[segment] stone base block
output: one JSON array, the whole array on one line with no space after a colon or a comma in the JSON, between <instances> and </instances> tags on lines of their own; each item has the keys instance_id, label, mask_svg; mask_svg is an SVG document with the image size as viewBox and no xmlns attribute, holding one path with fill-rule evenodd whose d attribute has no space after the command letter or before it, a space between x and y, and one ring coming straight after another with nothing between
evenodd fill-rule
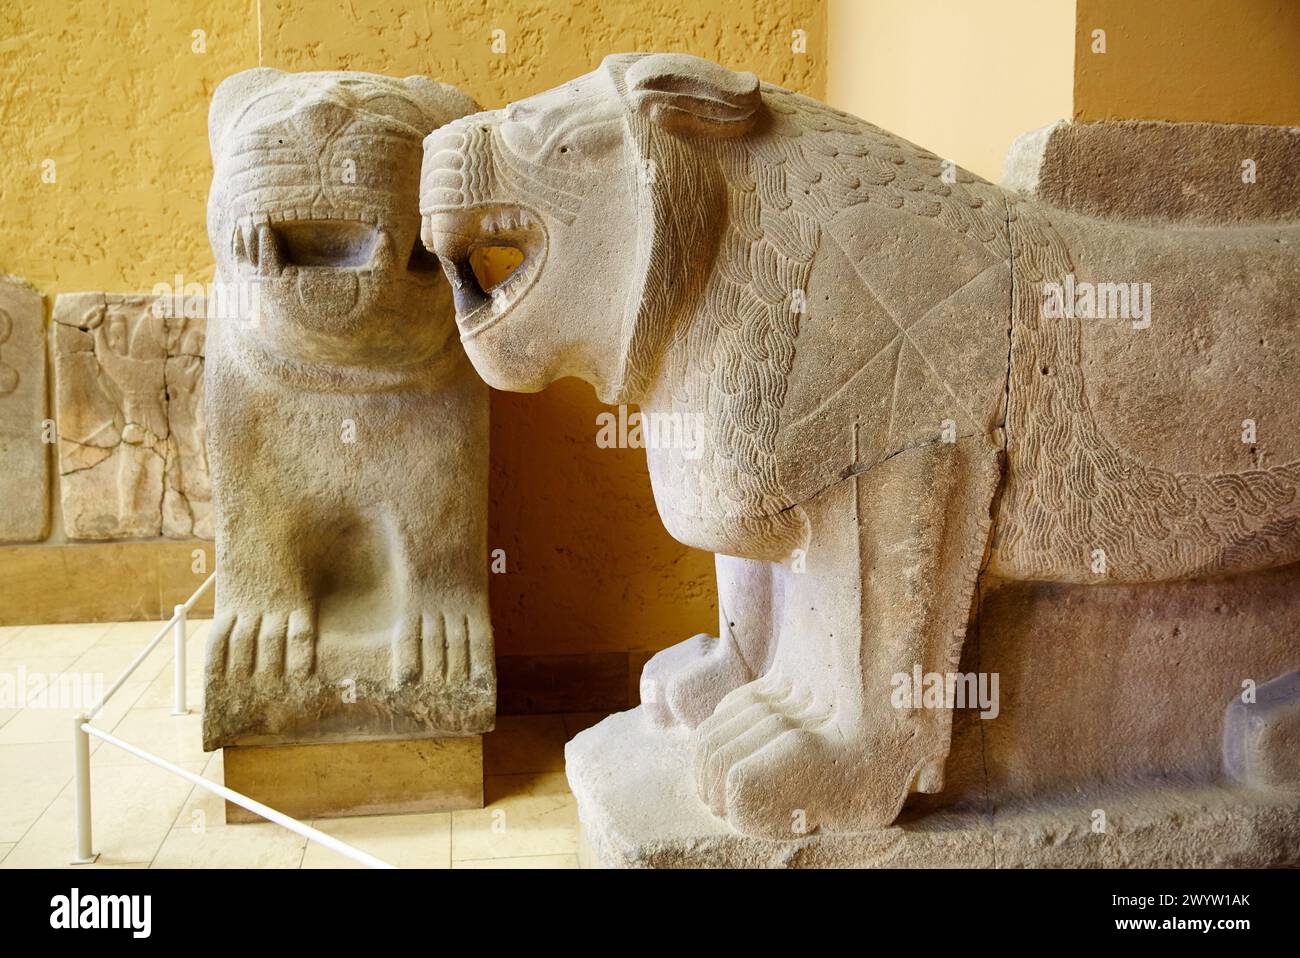
<instances>
[{"instance_id":1,"label":"stone base block","mask_svg":"<svg viewBox=\"0 0 1300 958\"><path fill-rule=\"evenodd\" d=\"M989 807L969 802L931 811L905 810L897 824L884 830L850 835L817 835L781 842L743 836L712 815L697 796L691 770L688 734L650 729L639 708L612 716L578 735L566 748L566 768L581 819L580 862L586 867L1244 867L1300 865L1300 793L1164 780L1144 787L1110 787L1104 794L1088 795L1081 790L1069 799L1032 807Z\"/></svg>"},{"instance_id":2,"label":"stone base block","mask_svg":"<svg viewBox=\"0 0 1300 958\"><path fill-rule=\"evenodd\" d=\"M370 815L461 810L483 808L483 766L482 735L464 737L345 742L299 745L228 747L223 750L225 785L284 813L303 820ZM263 819L228 801L226 805L226 823L247 823Z\"/></svg>"},{"instance_id":3,"label":"stone base block","mask_svg":"<svg viewBox=\"0 0 1300 958\"><path fill-rule=\"evenodd\" d=\"M1300 185L1293 176L1266 176L1265 170L1293 170L1300 152L1300 128L1292 126L1139 120L1109 120L1082 123L1064 121L1018 136L1003 161L1002 186L1056 207L1103 219L1236 225L1269 222L1291 222L1300 217Z\"/></svg>"}]
</instances>

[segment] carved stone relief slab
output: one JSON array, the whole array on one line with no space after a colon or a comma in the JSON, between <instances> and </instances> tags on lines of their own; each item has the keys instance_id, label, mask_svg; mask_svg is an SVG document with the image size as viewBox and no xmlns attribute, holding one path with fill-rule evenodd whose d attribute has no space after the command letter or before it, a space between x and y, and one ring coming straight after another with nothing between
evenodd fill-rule
<instances>
[{"instance_id":1,"label":"carved stone relief slab","mask_svg":"<svg viewBox=\"0 0 1300 958\"><path fill-rule=\"evenodd\" d=\"M61 502L65 532L72 539L111 539L164 536L212 538L211 497L206 451L206 428L203 412L203 368L206 319L194 308L173 316L172 299L133 294L79 293L58 296L54 309L54 356Z\"/></svg>"},{"instance_id":2,"label":"carved stone relief slab","mask_svg":"<svg viewBox=\"0 0 1300 958\"><path fill-rule=\"evenodd\" d=\"M42 540L48 532L49 508L49 455L42 424L47 415L46 376L42 297L23 282L10 276L0 278L0 464L0 541L17 542Z\"/></svg>"}]
</instances>

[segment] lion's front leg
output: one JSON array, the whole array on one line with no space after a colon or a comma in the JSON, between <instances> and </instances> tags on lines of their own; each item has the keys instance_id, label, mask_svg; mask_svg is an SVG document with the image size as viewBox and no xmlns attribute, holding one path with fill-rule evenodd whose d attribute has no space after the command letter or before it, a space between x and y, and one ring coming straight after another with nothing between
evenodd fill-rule
<instances>
[{"instance_id":1,"label":"lion's front leg","mask_svg":"<svg viewBox=\"0 0 1300 958\"><path fill-rule=\"evenodd\" d=\"M209 689L226 682L241 683L253 676L266 681L303 680L315 671L317 647L316 605L305 562L308 533L296 514L297 502L275 507L276 493L255 487L222 490L217 534L218 576L215 613L206 644L206 673Z\"/></svg>"},{"instance_id":2,"label":"lion's front leg","mask_svg":"<svg viewBox=\"0 0 1300 958\"><path fill-rule=\"evenodd\" d=\"M420 504L393 509L400 608L390 636L390 677L394 688L415 684L452 687L473 685L489 688L495 687L495 664L487 589L482 523L477 516L458 516L455 521L434 524L418 513ZM464 530L463 537L445 535L445 529ZM454 504L443 503L444 511Z\"/></svg>"},{"instance_id":3,"label":"lion's front leg","mask_svg":"<svg viewBox=\"0 0 1300 958\"><path fill-rule=\"evenodd\" d=\"M889 826L911 791L939 791L950 738L951 708L896 708L894 675L954 671L989 530L989 508L999 475L996 449L973 439L953 444L934 444L906 451L837 484L805 504L811 535L804 572L787 563L780 569L785 600L774 664L763 677L730 693L695 733L696 778L703 799L741 831L774 838L795 838L816 828L841 833Z\"/></svg>"},{"instance_id":4,"label":"lion's front leg","mask_svg":"<svg viewBox=\"0 0 1300 958\"><path fill-rule=\"evenodd\" d=\"M495 694L495 666L493 636L489 612L486 507L464 491L486 488L488 473L486 388L462 358L453 375L415 416L397 408L392 417L401 424L401 459L383 464L374 481L387 491L383 508L388 515L398 608L390 636L390 684L395 688L414 686L453 692L453 698L469 687L482 694ZM405 478L401 484L388 487L386 469Z\"/></svg>"},{"instance_id":5,"label":"lion's front leg","mask_svg":"<svg viewBox=\"0 0 1300 958\"><path fill-rule=\"evenodd\" d=\"M775 633L772 580L776 570L771 562L716 554L715 559L719 609L718 636L700 634L656 654L644 665L640 683L641 702L649 721L660 727L679 725L694 729L711 714L724 696L761 675L770 661Z\"/></svg>"}]
</instances>

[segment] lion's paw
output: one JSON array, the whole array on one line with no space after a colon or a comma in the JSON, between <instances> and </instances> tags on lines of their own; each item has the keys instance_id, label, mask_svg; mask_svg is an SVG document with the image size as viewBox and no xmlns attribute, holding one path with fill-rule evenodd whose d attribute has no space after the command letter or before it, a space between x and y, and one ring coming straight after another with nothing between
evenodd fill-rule
<instances>
[{"instance_id":1,"label":"lion's paw","mask_svg":"<svg viewBox=\"0 0 1300 958\"><path fill-rule=\"evenodd\" d=\"M228 679L246 679L255 677L305 679L314 672L316 656L316 629L312 611L308 606L289 610L221 609L213 620L206 646L206 668L210 676Z\"/></svg>"},{"instance_id":2,"label":"lion's paw","mask_svg":"<svg viewBox=\"0 0 1300 958\"><path fill-rule=\"evenodd\" d=\"M644 665L640 683L640 696L644 711L652 724L658 727L681 726L694 729L711 714L725 695L754 679L751 670L741 657L734 643L705 634L700 634L656 654Z\"/></svg>"},{"instance_id":3,"label":"lion's paw","mask_svg":"<svg viewBox=\"0 0 1300 958\"><path fill-rule=\"evenodd\" d=\"M816 831L853 832L886 828L894 821L911 790L931 790L942 781L943 751L924 750L914 735L874 734L863 722L846 734L844 721L812 705L812 696L795 684L772 675L732 692L696 731L694 742L696 779L701 797L711 810L742 833L778 840L794 840Z\"/></svg>"},{"instance_id":4,"label":"lion's paw","mask_svg":"<svg viewBox=\"0 0 1300 958\"><path fill-rule=\"evenodd\" d=\"M726 814L727 783L733 767L761 750L780 737L816 719L810 710L811 697L777 674L770 673L760 679L738 688L723 698L712 715L701 723L695 733L695 774L701 797L714 813L721 816Z\"/></svg>"},{"instance_id":5,"label":"lion's paw","mask_svg":"<svg viewBox=\"0 0 1300 958\"><path fill-rule=\"evenodd\" d=\"M450 610L436 611L412 610L400 617L393 627L391 643L391 674L393 683L398 686L421 682L452 685L493 680L495 673L492 632L489 618L485 612Z\"/></svg>"}]
</instances>

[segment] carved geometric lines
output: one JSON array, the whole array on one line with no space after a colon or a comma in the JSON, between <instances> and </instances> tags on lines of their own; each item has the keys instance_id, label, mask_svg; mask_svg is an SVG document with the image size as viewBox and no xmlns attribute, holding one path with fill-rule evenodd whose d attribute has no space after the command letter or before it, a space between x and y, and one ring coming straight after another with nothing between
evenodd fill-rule
<instances>
[{"instance_id":1,"label":"carved geometric lines","mask_svg":"<svg viewBox=\"0 0 1300 958\"><path fill-rule=\"evenodd\" d=\"M896 272L883 283L881 275L893 266L880 242L867 251L846 249L830 229L823 252L847 262L836 284L850 283L858 288L840 308L855 309L850 319L817 315L816 301L807 326L823 325L822 336L832 341L832 348L814 358L809 351L814 343L801 334L800 348L806 363L816 363L816 405L792 404L782 428L803 431L808 442L823 443L844 432L843 416L851 410L857 422L852 431L859 445L853 455L859 464L875 461L909 446L937 439L945 419L954 421L959 435L988 432L1000 425L1005 392L1009 313L1009 264L965 243L962 257L950 259L946 268L922 271L922 282L899 282ZM875 256L864 266L865 256Z\"/></svg>"}]
</instances>

